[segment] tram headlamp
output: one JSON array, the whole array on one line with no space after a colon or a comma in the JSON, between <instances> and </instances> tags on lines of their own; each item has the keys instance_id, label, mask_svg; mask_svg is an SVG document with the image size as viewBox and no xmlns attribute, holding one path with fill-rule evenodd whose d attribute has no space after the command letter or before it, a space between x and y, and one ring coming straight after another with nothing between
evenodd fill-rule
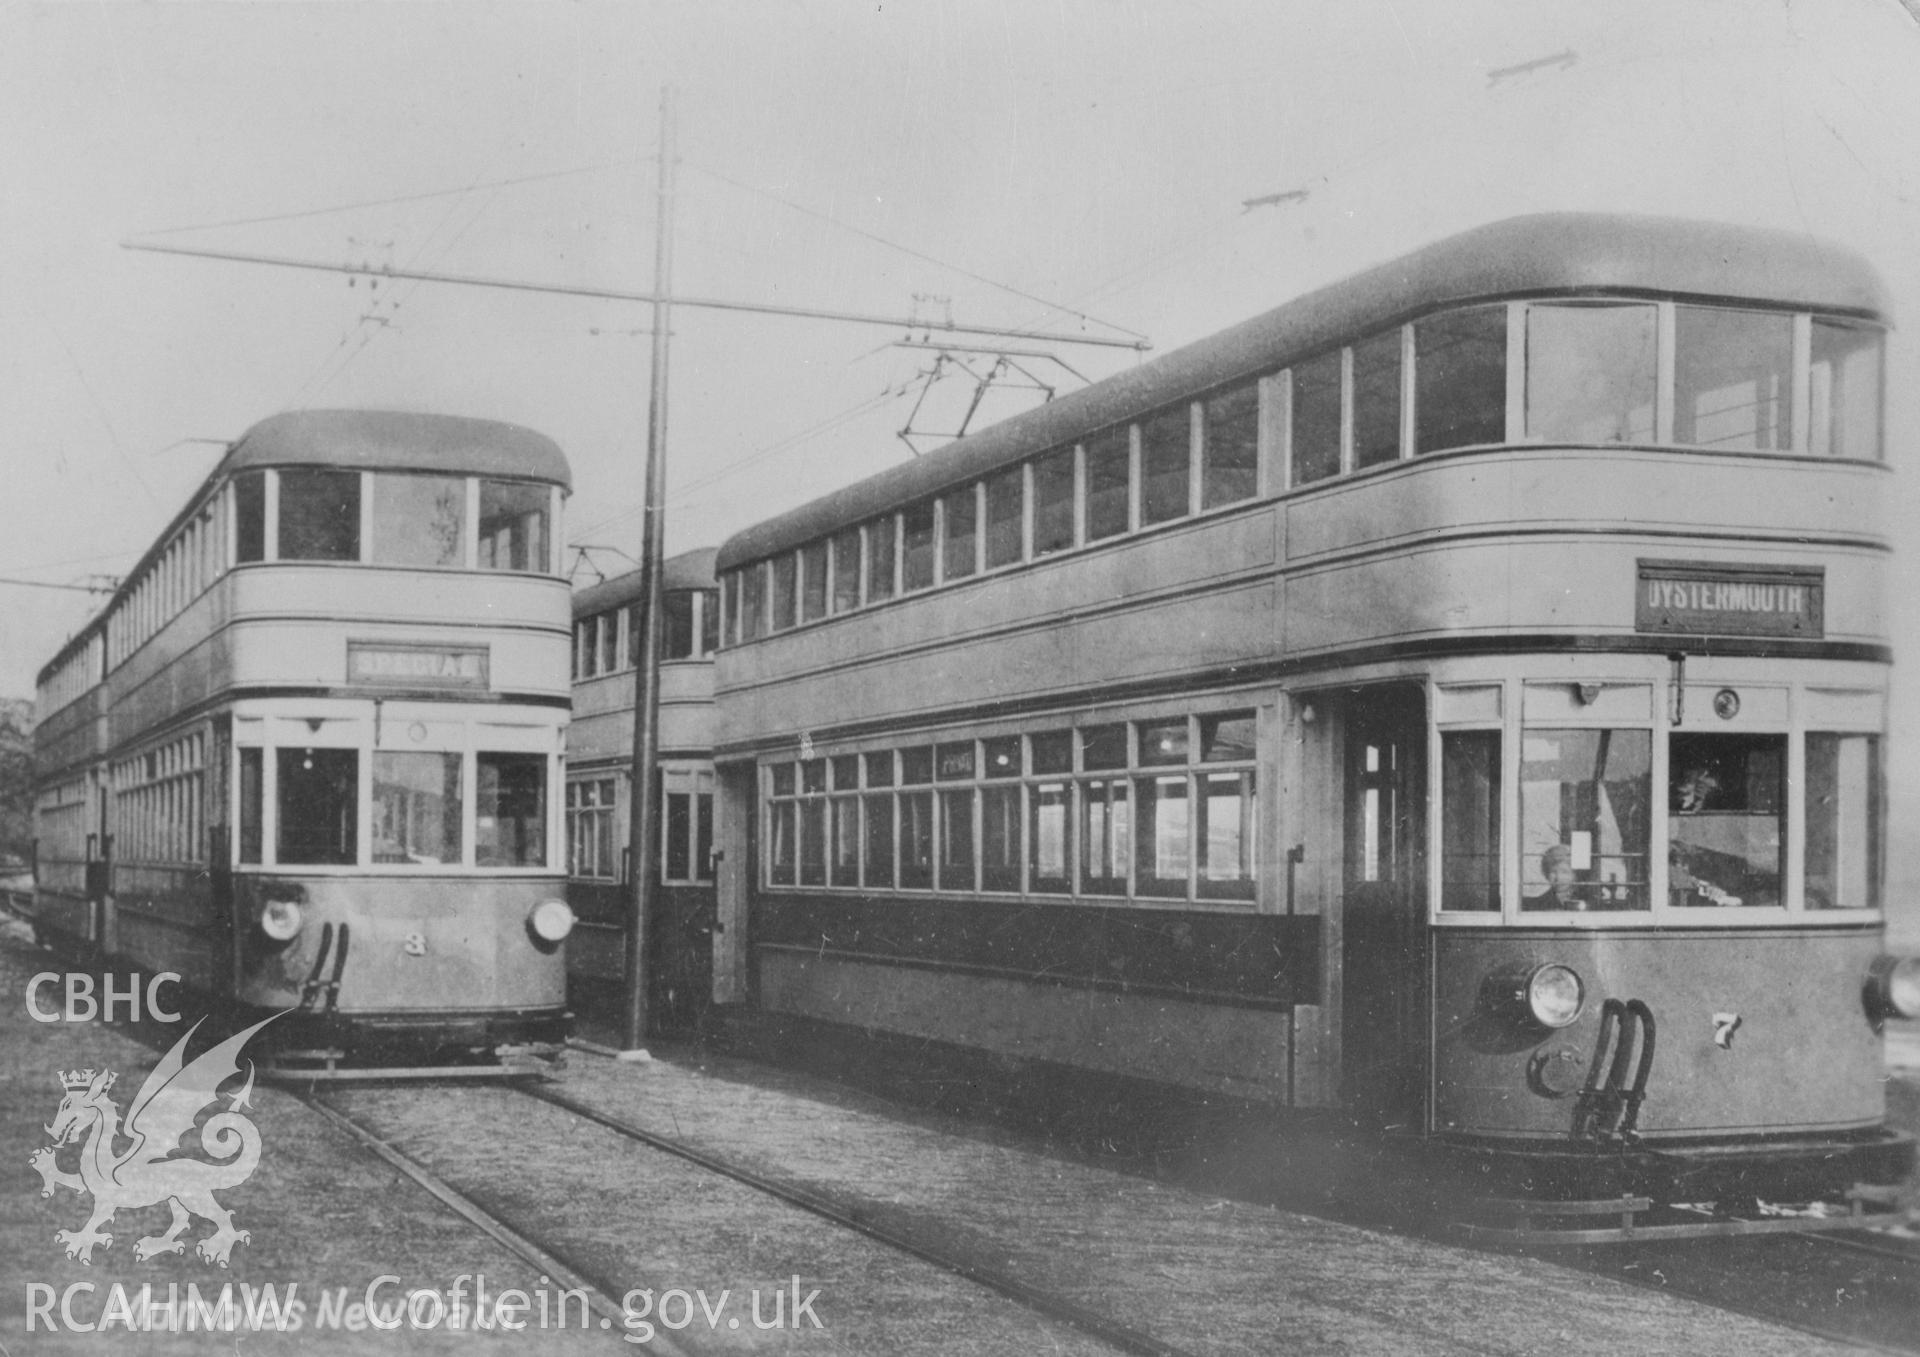
<instances>
[{"instance_id":1,"label":"tram headlamp","mask_svg":"<svg viewBox=\"0 0 1920 1357\"><path fill-rule=\"evenodd\" d=\"M287 900L270 900L263 908L259 922L260 929L269 938L277 942L288 942L300 932L303 925L302 911L297 903Z\"/></svg>"},{"instance_id":2,"label":"tram headlamp","mask_svg":"<svg viewBox=\"0 0 1920 1357\"><path fill-rule=\"evenodd\" d=\"M1496 970L1483 984L1481 994L1483 1008L1492 1015L1523 1026L1556 1030L1570 1026L1579 1018L1585 1004L1584 982L1572 968L1560 963L1520 964Z\"/></svg>"},{"instance_id":3,"label":"tram headlamp","mask_svg":"<svg viewBox=\"0 0 1920 1357\"><path fill-rule=\"evenodd\" d=\"M1866 994L1869 1010L1876 1021L1891 1018L1920 1019L1920 957L1881 955L1870 966Z\"/></svg>"},{"instance_id":4,"label":"tram headlamp","mask_svg":"<svg viewBox=\"0 0 1920 1357\"><path fill-rule=\"evenodd\" d=\"M1580 1016L1584 1002L1584 986L1577 973L1565 965L1554 963L1535 968L1526 980L1525 999L1530 1017L1547 1028L1558 1029L1569 1026Z\"/></svg>"},{"instance_id":5,"label":"tram headlamp","mask_svg":"<svg viewBox=\"0 0 1920 1357\"><path fill-rule=\"evenodd\" d=\"M556 944L564 940L573 929L575 917L569 906L563 901L556 899L548 899L537 904L528 917L528 925L535 937L546 943Z\"/></svg>"}]
</instances>

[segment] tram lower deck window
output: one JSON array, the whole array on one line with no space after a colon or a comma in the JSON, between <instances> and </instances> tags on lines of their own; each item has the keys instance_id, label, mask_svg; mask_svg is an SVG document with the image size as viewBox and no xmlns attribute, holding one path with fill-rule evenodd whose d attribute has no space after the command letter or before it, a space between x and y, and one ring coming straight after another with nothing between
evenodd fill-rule
<instances>
[{"instance_id":1,"label":"tram lower deck window","mask_svg":"<svg viewBox=\"0 0 1920 1357\"><path fill-rule=\"evenodd\" d=\"M1805 737L1806 789L1805 903L1808 909L1881 908L1884 829L1883 770L1878 736L1809 732Z\"/></svg>"},{"instance_id":2,"label":"tram lower deck window","mask_svg":"<svg viewBox=\"0 0 1920 1357\"><path fill-rule=\"evenodd\" d=\"M373 755L373 860L378 863L459 864L462 860L462 757L455 753L377 751Z\"/></svg>"},{"instance_id":3,"label":"tram lower deck window","mask_svg":"<svg viewBox=\"0 0 1920 1357\"><path fill-rule=\"evenodd\" d=\"M547 757L539 754L483 752L476 755L476 864L482 866L544 866L546 862L546 798Z\"/></svg>"},{"instance_id":4,"label":"tram lower deck window","mask_svg":"<svg viewBox=\"0 0 1920 1357\"><path fill-rule=\"evenodd\" d=\"M1501 733L1493 730L1444 731L1441 736L1441 835L1441 909L1452 911L1498 912L1500 906Z\"/></svg>"},{"instance_id":5,"label":"tram lower deck window","mask_svg":"<svg viewBox=\"0 0 1920 1357\"><path fill-rule=\"evenodd\" d=\"M1527 729L1522 736L1520 791L1523 907L1529 910L1610 911L1648 909L1648 854L1651 795L1651 732L1645 729L1586 729Z\"/></svg>"},{"instance_id":6,"label":"tram lower deck window","mask_svg":"<svg viewBox=\"0 0 1920 1357\"><path fill-rule=\"evenodd\" d=\"M1785 789L1786 736L1768 735L1674 733L1670 738L1668 881L1669 902L1675 906L1780 906L1783 902L1786 800Z\"/></svg>"},{"instance_id":7,"label":"tram lower deck window","mask_svg":"<svg viewBox=\"0 0 1920 1357\"><path fill-rule=\"evenodd\" d=\"M318 865L350 865L357 862L358 751L350 749L288 748L276 750L276 773L278 778L276 856L279 864Z\"/></svg>"}]
</instances>

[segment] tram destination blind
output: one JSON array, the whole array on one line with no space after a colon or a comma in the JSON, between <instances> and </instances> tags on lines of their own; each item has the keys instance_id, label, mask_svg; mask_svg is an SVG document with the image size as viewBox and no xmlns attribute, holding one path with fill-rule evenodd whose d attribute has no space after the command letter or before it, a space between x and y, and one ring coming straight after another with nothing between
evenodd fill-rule
<instances>
[{"instance_id":1,"label":"tram destination blind","mask_svg":"<svg viewBox=\"0 0 1920 1357\"><path fill-rule=\"evenodd\" d=\"M1824 569L1819 567L1766 566L1726 563L1642 560L1637 563L1635 630L1642 632L1700 635L1745 635L1819 638L1824 635Z\"/></svg>"}]
</instances>

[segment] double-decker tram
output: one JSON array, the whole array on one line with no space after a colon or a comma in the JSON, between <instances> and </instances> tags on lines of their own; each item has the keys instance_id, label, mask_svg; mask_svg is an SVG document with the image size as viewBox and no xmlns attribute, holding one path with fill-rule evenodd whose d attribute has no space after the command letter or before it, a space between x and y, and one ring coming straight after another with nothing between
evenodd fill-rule
<instances>
[{"instance_id":1,"label":"double-decker tram","mask_svg":"<svg viewBox=\"0 0 1920 1357\"><path fill-rule=\"evenodd\" d=\"M712 990L711 938L715 920L714 885L713 657L718 644L719 608L712 547L679 554L664 561L660 644L659 845L651 936L642 954L649 968L649 1031L661 1034L697 1031L710 1007ZM567 957L571 975L598 988L624 979L625 935L631 908L630 806L636 672L646 618L639 571L593 583L574 594L573 715L567 738L566 813L570 904L578 920Z\"/></svg>"},{"instance_id":2,"label":"double-decker tram","mask_svg":"<svg viewBox=\"0 0 1920 1357\"><path fill-rule=\"evenodd\" d=\"M1920 963L1883 956L1884 741L1890 656L1884 619L1883 292L1870 267L1844 249L1760 230L1632 216L1548 215L1499 222L1440 242L741 533L721 549L719 993L768 1031L971 1055L983 1069L1279 1110L1278 1120L1369 1124L1513 1219L1576 1235L1760 1228L1756 1200L1806 1202L1904 1178L1914 1147L1884 1123L1882 1023L1920 1013Z\"/></svg>"},{"instance_id":3,"label":"double-decker tram","mask_svg":"<svg viewBox=\"0 0 1920 1357\"><path fill-rule=\"evenodd\" d=\"M473 419L384 412L304 411L269 417L238 440L101 611L39 675L36 933L59 952L109 967L177 974L196 996L255 1018L281 1013L262 1033L283 1069L507 1064L557 1052L566 1035L564 827L558 794L568 713L569 590L559 568L559 526L569 467L551 440L522 428Z\"/></svg>"}]
</instances>

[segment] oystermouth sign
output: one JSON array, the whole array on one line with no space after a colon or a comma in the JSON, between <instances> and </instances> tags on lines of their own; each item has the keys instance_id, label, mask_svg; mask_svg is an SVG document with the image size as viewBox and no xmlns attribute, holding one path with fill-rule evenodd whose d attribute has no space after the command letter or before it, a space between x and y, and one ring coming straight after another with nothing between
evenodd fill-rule
<instances>
[{"instance_id":1,"label":"oystermouth sign","mask_svg":"<svg viewBox=\"0 0 1920 1357\"><path fill-rule=\"evenodd\" d=\"M1639 632L1709 635L1773 636L1816 639L1824 636L1824 569L1820 567L1774 566L1641 559L1637 564L1635 628Z\"/></svg>"}]
</instances>

